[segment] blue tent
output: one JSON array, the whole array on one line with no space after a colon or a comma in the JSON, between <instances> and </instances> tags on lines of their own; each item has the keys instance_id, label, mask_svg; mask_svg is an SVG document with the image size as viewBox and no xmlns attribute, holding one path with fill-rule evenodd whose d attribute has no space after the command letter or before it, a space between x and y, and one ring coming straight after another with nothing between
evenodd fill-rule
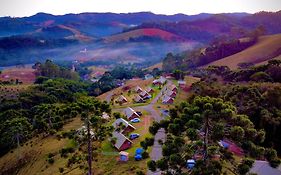
<instances>
[{"instance_id":1,"label":"blue tent","mask_svg":"<svg viewBox=\"0 0 281 175\"><path fill-rule=\"evenodd\" d=\"M136 154L135 157L136 162L137 161L142 159L142 155L140 154Z\"/></svg>"},{"instance_id":2,"label":"blue tent","mask_svg":"<svg viewBox=\"0 0 281 175\"><path fill-rule=\"evenodd\" d=\"M225 148L228 148L229 146L229 144L228 143L224 141L220 141L221 145Z\"/></svg>"},{"instance_id":3,"label":"blue tent","mask_svg":"<svg viewBox=\"0 0 281 175\"><path fill-rule=\"evenodd\" d=\"M195 165L196 163L194 159L190 159L189 160L188 159L186 164L187 168L192 169Z\"/></svg>"},{"instance_id":4,"label":"blue tent","mask_svg":"<svg viewBox=\"0 0 281 175\"><path fill-rule=\"evenodd\" d=\"M137 155L138 154L142 154L143 153L143 149L141 148L137 148L135 154Z\"/></svg>"}]
</instances>

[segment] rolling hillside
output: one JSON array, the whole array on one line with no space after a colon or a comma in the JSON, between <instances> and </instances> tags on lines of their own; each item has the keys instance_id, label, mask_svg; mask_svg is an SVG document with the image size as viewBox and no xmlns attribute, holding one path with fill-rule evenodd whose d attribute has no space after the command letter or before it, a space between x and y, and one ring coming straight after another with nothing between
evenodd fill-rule
<instances>
[{"instance_id":1,"label":"rolling hillside","mask_svg":"<svg viewBox=\"0 0 281 175\"><path fill-rule=\"evenodd\" d=\"M138 29L123 33L122 33L107 37L103 38L108 42L113 42L128 41L134 39L142 38L146 37L152 39L160 39L164 41L184 41L185 39L179 36L174 34L160 29L151 28L147 28L145 29Z\"/></svg>"},{"instance_id":2,"label":"rolling hillside","mask_svg":"<svg viewBox=\"0 0 281 175\"><path fill-rule=\"evenodd\" d=\"M276 35L272 35L264 36L260 37L258 42L254 45L238 53L208 64L207 66L212 65L222 66L227 65L230 69L234 69L238 68L238 64L241 63L252 63L256 64L269 60L278 56L281 54L281 34L274 34Z\"/></svg>"}]
</instances>

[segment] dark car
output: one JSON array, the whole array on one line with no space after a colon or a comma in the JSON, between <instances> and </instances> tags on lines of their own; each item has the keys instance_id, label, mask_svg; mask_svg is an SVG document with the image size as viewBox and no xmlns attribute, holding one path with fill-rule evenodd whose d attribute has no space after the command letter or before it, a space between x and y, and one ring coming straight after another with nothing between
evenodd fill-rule
<instances>
[{"instance_id":1,"label":"dark car","mask_svg":"<svg viewBox=\"0 0 281 175\"><path fill-rule=\"evenodd\" d=\"M138 138L140 135L136 133L132 133L132 135L131 133L129 138L132 140Z\"/></svg>"}]
</instances>

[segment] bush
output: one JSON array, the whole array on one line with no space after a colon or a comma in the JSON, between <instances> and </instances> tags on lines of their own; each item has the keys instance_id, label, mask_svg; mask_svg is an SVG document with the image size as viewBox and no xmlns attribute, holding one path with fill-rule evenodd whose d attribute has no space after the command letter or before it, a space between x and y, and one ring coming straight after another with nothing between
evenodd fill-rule
<instances>
[{"instance_id":1,"label":"bush","mask_svg":"<svg viewBox=\"0 0 281 175\"><path fill-rule=\"evenodd\" d=\"M59 170L60 173L63 173L64 172L64 168L60 167Z\"/></svg>"},{"instance_id":2,"label":"bush","mask_svg":"<svg viewBox=\"0 0 281 175\"><path fill-rule=\"evenodd\" d=\"M142 154L142 158L145 159L149 158L149 156L148 152L144 151Z\"/></svg>"},{"instance_id":3,"label":"bush","mask_svg":"<svg viewBox=\"0 0 281 175\"><path fill-rule=\"evenodd\" d=\"M139 171L136 172L136 175L145 175L145 173L144 172L139 170Z\"/></svg>"},{"instance_id":4,"label":"bush","mask_svg":"<svg viewBox=\"0 0 281 175\"><path fill-rule=\"evenodd\" d=\"M48 156L48 158L50 158L54 157L54 154L53 153L49 153Z\"/></svg>"},{"instance_id":5,"label":"bush","mask_svg":"<svg viewBox=\"0 0 281 175\"><path fill-rule=\"evenodd\" d=\"M156 162L152 160L149 160L147 163L148 169L154 172L155 170L156 172Z\"/></svg>"},{"instance_id":6,"label":"bush","mask_svg":"<svg viewBox=\"0 0 281 175\"><path fill-rule=\"evenodd\" d=\"M152 146L154 143L154 138L145 138L145 140L147 144L147 146Z\"/></svg>"},{"instance_id":7,"label":"bush","mask_svg":"<svg viewBox=\"0 0 281 175\"><path fill-rule=\"evenodd\" d=\"M238 171L240 175L246 175L246 174L250 169L250 167L248 165L244 164L239 164L238 167Z\"/></svg>"},{"instance_id":8,"label":"bush","mask_svg":"<svg viewBox=\"0 0 281 175\"><path fill-rule=\"evenodd\" d=\"M280 165L281 161L281 160L277 158L275 159L274 159L270 161L269 162L271 167L276 168Z\"/></svg>"},{"instance_id":9,"label":"bush","mask_svg":"<svg viewBox=\"0 0 281 175\"><path fill-rule=\"evenodd\" d=\"M54 158L47 158L47 160L49 164L53 164L54 162Z\"/></svg>"}]
</instances>

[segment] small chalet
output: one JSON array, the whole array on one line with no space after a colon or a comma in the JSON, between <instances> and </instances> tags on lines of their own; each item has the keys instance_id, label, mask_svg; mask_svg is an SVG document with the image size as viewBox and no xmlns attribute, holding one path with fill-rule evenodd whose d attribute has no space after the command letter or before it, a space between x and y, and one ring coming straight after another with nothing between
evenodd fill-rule
<instances>
[{"instance_id":1,"label":"small chalet","mask_svg":"<svg viewBox=\"0 0 281 175\"><path fill-rule=\"evenodd\" d=\"M174 98L170 97L166 95L165 94L162 98L162 103L165 104L172 104L174 102Z\"/></svg>"},{"instance_id":2,"label":"small chalet","mask_svg":"<svg viewBox=\"0 0 281 175\"><path fill-rule=\"evenodd\" d=\"M177 92L177 87L173 84L172 84L168 86L168 89L172 91Z\"/></svg>"},{"instance_id":3,"label":"small chalet","mask_svg":"<svg viewBox=\"0 0 281 175\"><path fill-rule=\"evenodd\" d=\"M117 98L116 102L117 102L122 104L128 102L128 100L122 95L121 95Z\"/></svg>"},{"instance_id":4,"label":"small chalet","mask_svg":"<svg viewBox=\"0 0 281 175\"><path fill-rule=\"evenodd\" d=\"M165 91L165 95L170 96L168 97L175 98L176 97L177 93L173 91L168 89L169 90Z\"/></svg>"},{"instance_id":5,"label":"small chalet","mask_svg":"<svg viewBox=\"0 0 281 175\"><path fill-rule=\"evenodd\" d=\"M136 128L127 121L122 118L118 118L112 125L115 129L115 130L119 130L120 133L125 134L130 132L136 129Z\"/></svg>"},{"instance_id":6,"label":"small chalet","mask_svg":"<svg viewBox=\"0 0 281 175\"><path fill-rule=\"evenodd\" d=\"M144 99L148 99L152 97L151 96L147 91L143 90L139 95L140 97Z\"/></svg>"},{"instance_id":7,"label":"small chalet","mask_svg":"<svg viewBox=\"0 0 281 175\"><path fill-rule=\"evenodd\" d=\"M138 93L140 93L144 90L138 86L135 88L135 92Z\"/></svg>"},{"instance_id":8,"label":"small chalet","mask_svg":"<svg viewBox=\"0 0 281 175\"><path fill-rule=\"evenodd\" d=\"M146 92L150 93L154 93L154 90L152 88L148 87L146 90Z\"/></svg>"},{"instance_id":9,"label":"small chalet","mask_svg":"<svg viewBox=\"0 0 281 175\"><path fill-rule=\"evenodd\" d=\"M185 87L186 86L186 82L183 80L179 80L178 83L179 87Z\"/></svg>"},{"instance_id":10,"label":"small chalet","mask_svg":"<svg viewBox=\"0 0 281 175\"><path fill-rule=\"evenodd\" d=\"M124 110L124 114L125 114L128 120L131 120L135 118L139 118L140 116L131 108L129 107Z\"/></svg>"},{"instance_id":11,"label":"small chalet","mask_svg":"<svg viewBox=\"0 0 281 175\"><path fill-rule=\"evenodd\" d=\"M144 99L142 98L138 95L137 94L134 98L134 100L136 103L140 103L144 102Z\"/></svg>"},{"instance_id":12,"label":"small chalet","mask_svg":"<svg viewBox=\"0 0 281 175\"><path fill-rule=\"evenodd\" d=\"M118 132L113 132L112 137L115 138L116 138L116 140L113 144L115 148L119 151L122 151L127 149L131 147L132 145L132 141L130 141L127 137L122 134Z\"/></svg>"}]
</instances>

